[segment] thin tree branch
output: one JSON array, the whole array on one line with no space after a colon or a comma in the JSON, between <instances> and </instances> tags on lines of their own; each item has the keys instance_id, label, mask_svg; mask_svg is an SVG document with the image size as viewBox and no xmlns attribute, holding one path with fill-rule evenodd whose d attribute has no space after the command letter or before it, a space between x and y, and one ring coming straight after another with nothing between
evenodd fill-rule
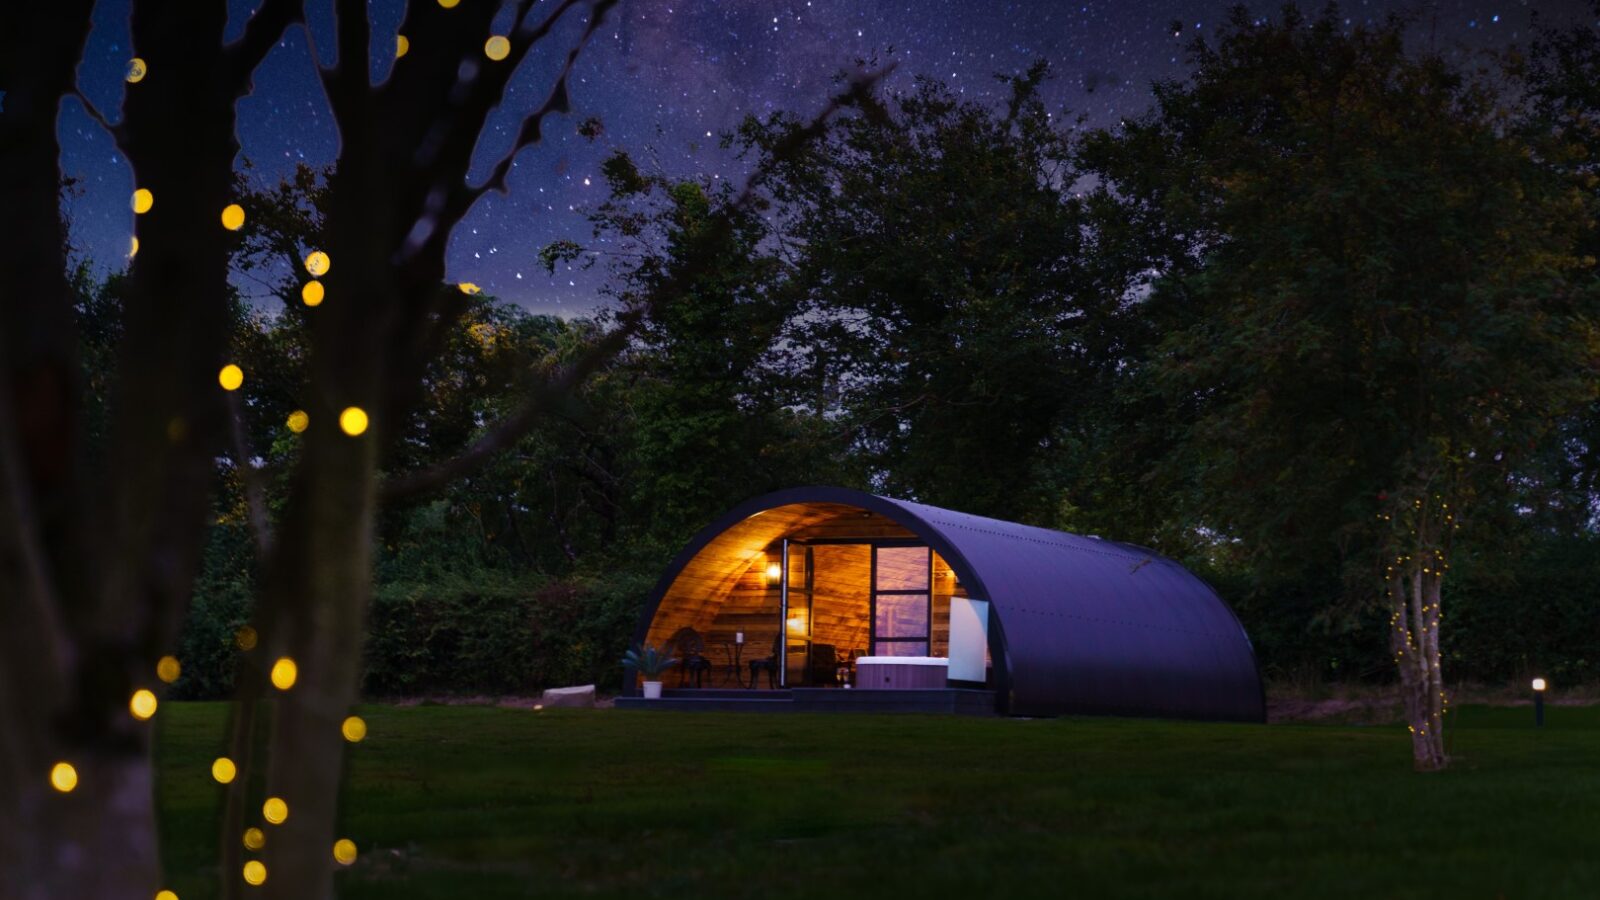
<instances>
[{"instance_id":1,"label":"thin tree branch","mask_svg":"<svg viewBox=\"0 0 1600 900\"><path fill-rule=\"evenodd\" d=\"M262 4L252 15L239 39L223 49L231 71L232 87L235 96L242 96L250 91L253 73L291 25L304 21L304 0L263 0Z\"/></svg>"},{"instance_id":2,"label":"thin tree branch","mask_svg":"<svg viewBox=\"0 0 1600 900\"><path fill-rule=\"evenodd\" d=\"M734 217L755 202L756 190L776 164L797 153L824 133L830 118L842 108L866 102L876 84L891 71L893 66L854 78L847 89L834 97L816 117L778 142L767 163L755 171L741 193L720 212L712 226L703 231L685 259L663 286L638 306L627 309L618 316L619 324L589 346L587 350L555 377L534 384L519 407L480 436L459 455L427 469L384 480L379 491L382 502L402 499L430 491L472 472L521 439L558 402L576 391L582 383L620 353L635 333L659 305L685 293L700 268L701 258L712 253L732 228Z\"/></svg>"},{"instance_id":3,"label":"thin tree branch","mask_svg":"<svg viewBox=\"0 0 1600 900\"><path fill-rule=\"evenodd\" d=\"M95 104L75 85L70 89L69 94L77 99L89 116L110 136L117 147L123 154L127 155L125 144L126 136L126 130L119 124L113 124L99 111Z\"/></svg>"}]
</instances>

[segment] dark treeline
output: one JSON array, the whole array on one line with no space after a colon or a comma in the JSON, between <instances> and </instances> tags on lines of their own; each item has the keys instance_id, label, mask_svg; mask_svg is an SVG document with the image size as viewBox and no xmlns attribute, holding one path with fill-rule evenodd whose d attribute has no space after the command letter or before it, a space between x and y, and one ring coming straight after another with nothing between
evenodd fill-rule
<instances>
[{"instance_id":1,"label":"dark treeline","mask_svg":"<svg viewBox=\"0 0 1600 900\"><path fill-rule=\"evenodd\" d=\"M932 79L854 107L800 154L776 155L801 120L786 114L748 120L725 141L771 175L748 206L725 181L652 171L618 147L604 167L610 198L592 211L593 235L545 248L547 266L607 266L611 309L654 309L628 350L532 434L469 480L385 508L366 677L368 692L507 691L617 677L616 662L658 569L693 532L740 499L799 483L843 484L977 513L1153 546L1204 573L1241 614L1272 679L1395 679L1394 603L1449 608L1441 644L1448 682L1505 680L1533 669L1566 682L1594 679L1600 656L1593 585L1600 582L1595 510L1600 447L1595 205L1600 46L1594 29L1548 34L1535 46L1468 70L1406 48L1404 22L1348 31L1331 13L1307 18L1291 10L1266 25L1238 13L1212 42L1192 46L1188 78L1158 85L1150 113L1109 130L1090 129L1041 101L1044 65L1007 79L1004 103L973 104ZM245 189L248 227L234 266L281 298L281 309L235 308L248 436L272 485L298 453L290 418L305 383L307 309L289 272L319 240L321 173L305 170L272 189ZM385 468L409 471L452 456L516 402L526 375L567 362L609 321L538 316L478 295L425 380L426 396ZM188 696L219 696L231 677L231 639L248 615L255 579L242 487L229 469L181 653ZM99 284L79 275L90 373L116 342L119 275ZM733 217L686 291L670 279L721 216Z\"/></svg>"}]
</instances>

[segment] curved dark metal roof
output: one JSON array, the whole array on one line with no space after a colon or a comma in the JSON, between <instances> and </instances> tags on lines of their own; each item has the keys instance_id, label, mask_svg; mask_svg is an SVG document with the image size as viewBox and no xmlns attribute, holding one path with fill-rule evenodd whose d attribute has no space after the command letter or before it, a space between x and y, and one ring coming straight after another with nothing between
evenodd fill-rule
<instances>
[{"instance_id":1,"label":"curved dark metal roof","mask_svg":"<svg viewBox=\"0 0 1600 900\"><path fill-rule=\"evenodd\" d=\"M1265 714L1264 694L1251 643L1238 619L1209 585L1175 562L1144 548L978 516L843 488L805 487L774 492L745 502L702 531L677 556L652 593L640 624L640 640L678 572L725 529L761 511L791 504L828 503L849 505L887 516L919 536L948 562L972 597L991 601L1000 627L990 640L1004 710L1016 715L1101 714L1262 721Z\"/></svg>"}]
</instances>

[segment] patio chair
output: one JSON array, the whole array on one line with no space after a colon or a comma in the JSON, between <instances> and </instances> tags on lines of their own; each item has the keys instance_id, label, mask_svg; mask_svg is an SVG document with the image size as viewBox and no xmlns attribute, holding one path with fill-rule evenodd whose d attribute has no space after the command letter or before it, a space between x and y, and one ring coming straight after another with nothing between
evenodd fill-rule
<instances>
[{"instance_id":1,"label":"patio chair","mask_svg":"<svg viewBox=\"0 0 1600 900\"><path fill-rule=\"evenodd\" d=\"M696 688L703 687L704 674L712 670L713 664L705 654L705 642L702 636L692 627L685 626L674 633L669 641L680 661L680 687L686 686L689 676L693 674Z\"/></svg>"},{"instance_id":2,"label":"patio chair","mask_svg":"<svg viewBox=\"0 0 1600 900\"><path fill-rule=\"evenodd\" d=\"M780 655L784 635L781 630L775 635L772 642L770 655L761 659L754 659L749 662L750 670L750 679L749 686L752 690L757 687L759 674L766 671L769 688L776 689Z\"/></svg>"}]
</instances>

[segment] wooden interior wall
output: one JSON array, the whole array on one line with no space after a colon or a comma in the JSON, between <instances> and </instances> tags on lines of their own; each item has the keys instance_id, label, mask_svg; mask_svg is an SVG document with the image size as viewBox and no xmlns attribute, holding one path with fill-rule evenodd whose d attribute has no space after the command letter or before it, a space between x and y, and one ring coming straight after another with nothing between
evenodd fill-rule
<instances>
[{"instance_id":1,"label":"wooden interior wall","mask_svg":"<svg viewBox=\"0 0 1600 900\"><path fill-rule=\"evenodd\" d=\"M781 540L914 538L908 530L888 518L839 504L797 504L768 510L736 523L705 546L680 572L663 597L646 636L648 642L662 647L683 627L695 628L707 641L709 654L716 663L728 661L726 645L734 640L736 632L744 632L743 662L766 657L780 632L781 595L778 581L765 575L769 563L779 563ZM817 571L810 625L813 643L832 645L838 652L869 651L870 551L863 545L819 544L812 546ZM949 597L966 595L947 563L934 553L932 655L942 656L948 653ZM799 564L792 562L795 588L802 584Z\"/></svg>"}]
</instances>

